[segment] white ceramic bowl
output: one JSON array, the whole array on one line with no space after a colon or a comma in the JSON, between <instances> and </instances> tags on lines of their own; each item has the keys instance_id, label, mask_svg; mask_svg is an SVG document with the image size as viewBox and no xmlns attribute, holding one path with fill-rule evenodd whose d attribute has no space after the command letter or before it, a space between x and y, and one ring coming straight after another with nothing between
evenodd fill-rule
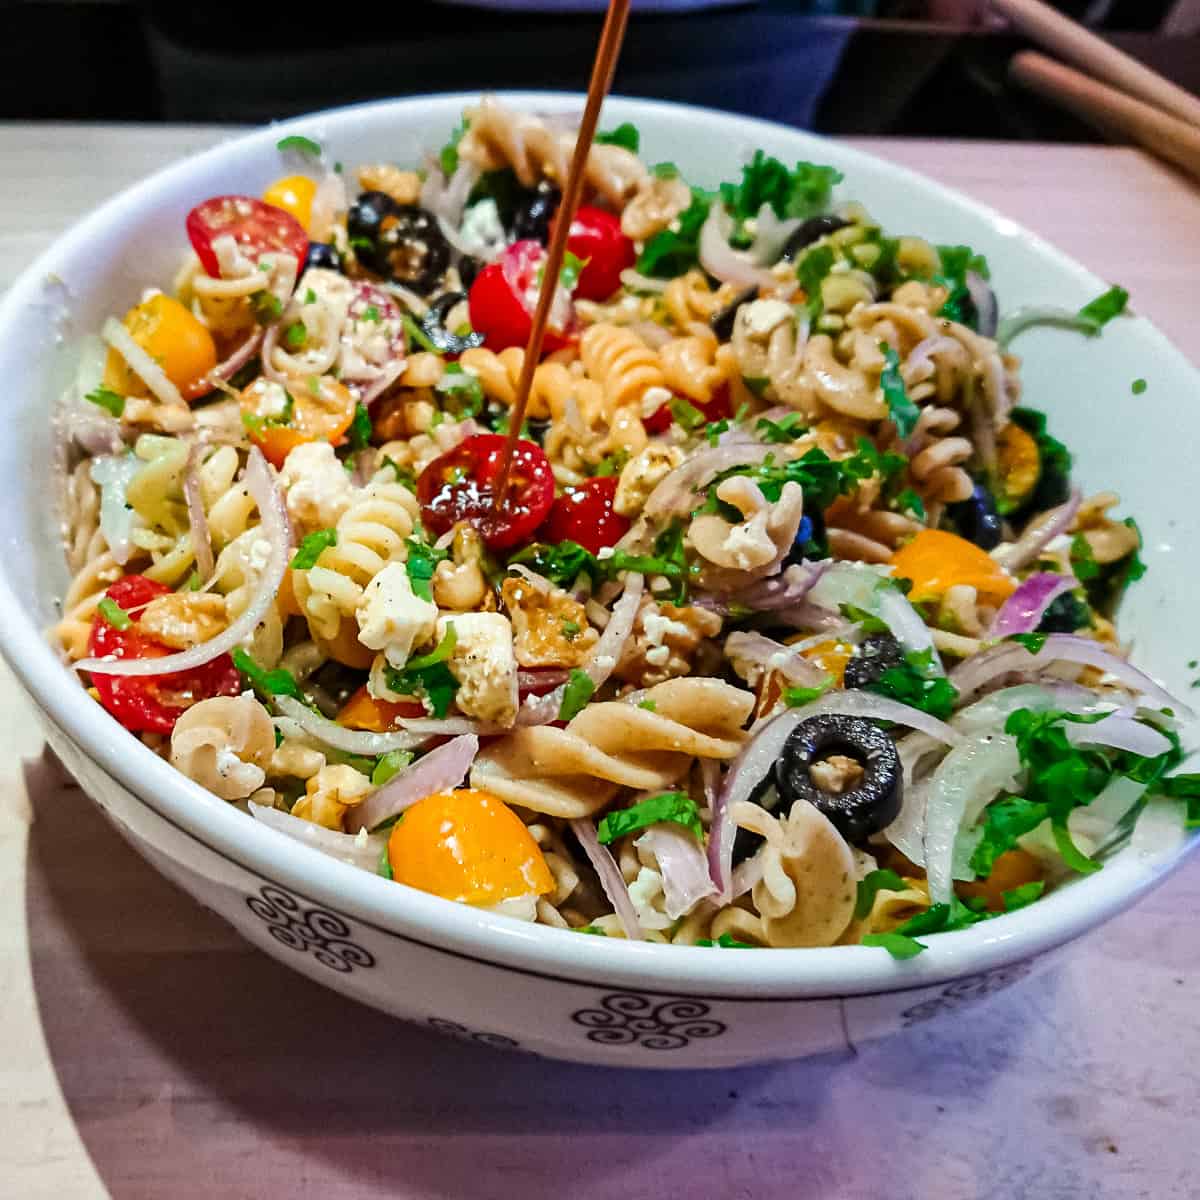
<instances>
[{"instance_id":1,"label":"white ceramic bowl","mask_svg":"<svg viewBox=\"0 0 1200 1200\"><path fill-rule=\"evenodd\" d=\"M472 96L443 96L374 104L299 119L234 140L165 170L112 200L74 228L25 273L0 304L0 477L8 481L0 518L0 646L38 709L52 747L141 854L252 942L312 978L392 1014L473 1040L565 1058L640 1067L708 1067L807 1055L878 1035L973 1001L1021 977L1053 950L1127 907L1180 862L1194 841L1147 860L1125 855L1019 913L965 931L931 938L927 952L905 963L871 948L722 952L625 943L518 923L398 886L321 856L214 798L128 736L83 691L43 639L67 580L52 501L50 406L73 375L77 338L135 301L144 285L170 280L185 247L183 216L212 193L261 191L282 169L275 141L285 133L307 133L347 164L380 159L412 162L443 142ZM1116 488L1143 525L1150 571L1125 604L1124 629L1136 639L1138 660L1178 690L1186 686L1179 635L1194 618L1190 593L1200 580L1200 525L1190 518L1197 437L1196 376L1183 357L1143 320L1127 318L1090 343L1063 332L1033 332L1022 340L1027 400L1051 413L1055 431L1075 449L1084 486ZM1080 306L1104 284L1012 222L893 165L777 125L668 104L613 99L604 123L632 120L641 128L646 158L675 160L691 180L710 185L732 176L756 146L784 159L832 162L847 175L838 195L860 199L890 231L919 233L938 243L967 242L988 255L1004 310L1032 301ZM577 107L575 96L512 94L511 103L545 110ZM1130 382L1145 375L1153 386L1139 400L1130 396Z\"/></svg>"}]
</instances>

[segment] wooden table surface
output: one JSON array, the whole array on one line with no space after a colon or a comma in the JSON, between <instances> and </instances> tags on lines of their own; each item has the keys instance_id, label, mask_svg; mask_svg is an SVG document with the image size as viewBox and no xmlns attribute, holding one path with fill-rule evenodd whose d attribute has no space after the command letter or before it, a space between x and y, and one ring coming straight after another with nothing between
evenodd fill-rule
<instances>
[{"instance_id":1,"label":"wooden table surface","mask_svg":"<svg viewBox=\"0 0 1200 1200\"><path fill-rule=\"evenodd\" d=\"M0 1197L24 1200L114 1200L423 1198L623 1200L788 1197L1056 1200L1078 1197L1193 1197L1200 1085L1199 864L1183 872L1134 911L1071 949L1054 970L967 1012L877 1043L810 1061L720 1073L658 1074L584 1068L469 1047L393 1022L317 986L254 951L135 857L43 750L32 717L5 672L0 687ZM1200 362L1196 291L1200 278L1200 196L1174 175L1132 150L1041 146L879 141L861 144L989 202L1133 292L1136 305ZM0 125L0 289L72 219L146 172L227 135L218 129Z\"/></svg>"}]
</instances>

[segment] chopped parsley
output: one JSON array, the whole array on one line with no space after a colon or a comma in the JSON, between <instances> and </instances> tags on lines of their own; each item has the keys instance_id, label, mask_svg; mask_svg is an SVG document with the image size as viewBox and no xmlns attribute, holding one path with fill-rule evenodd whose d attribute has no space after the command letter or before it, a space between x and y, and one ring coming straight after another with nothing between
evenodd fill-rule
<instances>
[{"instance_id":1,"label":"chopped parsley","mask_svg":"<svg viewBox=\"0 0 1200 1200\"><path fill-rule=\"evenodd\" d=\"M681 173L676 163L669 161L665 161L652 165L650 168L651 174L660 179L671 179L678 178Z\"/></svg>"},{"instance_id":2,"label":"chopped parsley","mask_svg":"<svg viewBox=\"0 0 1200 1200\"><path fill-rule=\"evenodd\" d=\"M581 632L581 627L579 623L571 620L565 620L561 622L561 631L565 639L572 642Z\"/></svg>"},{"instance_id":3,"label":"chopped parsley","mask_svg":"<svg viewBox=\"0 0 1200 1200\"><path fill-rule=\"evenodd\" d=\"M599 565L594 555L576 542L565 540L556 544L534 543L522 549L508 559L510 564L521 564L550 580L560 587L567 587L584 572L595 578L599 572Z\"/></svg>"},{"instance_id":4,"label":"chopped parsley","mask_svg":"<svg viewBox=\"0 0 1200 1200\"><path fill-rule=\"evenodd\" d=\"M854 915L856 919L863 919L872 911L878 891L905 891L908 887L903 878L893 871L884 869L870 871L858 884Z\"/></svg>"},{"instance_id":5,"label":"chopped parsley","mask_svg":"<svg viewBox=\"0 0 1200 1200\"><path fill-rule=\"evenodd\" d=\"M234 665L253 689L265 698L281 695L290 697L307 703L294 676L285 667L268 670L261 666L241 647L236 647L230 652Z\"/></svg>"},{"instance_id":6,"label":"chopped parsley","mask_svg":"<svg viewBox=\"0 0 1200 1200\"><path fill-rule=\"evenodd\" d=\"M1148 387L1147 381L1143 378L1138 378L1133 381L1131 387L1132 394L1140 396L1146 392Z\"/></svg>"},{"instance_id":7,"label":"chopped parsley","mask_svg":"<svg viewBox=\"0 0 1200 1200\"><path fill-rule=\"evenodd\" d=\"M646 699L639 702L637 707L653 713L656 712L656 702L652 699Z\"/></svg>"},{"instance_id":8,"label":"chopped parsley","mask_svg":"<svg viewBox=\"0 0 1200 1200\"><path fill-rule=\"evenodd\" d=\"M1037 446L1040 465L1040 472L1036 488L1023 506L1042 512L1065 501L1070 491L1070 475L1073 463L1071 454L1065 445L1047 433L1047 418L1041 411L1025 407L1017 407L1011 414L1013 422L1033 437Z\"/></svg>"},{"instance_id":9,"label":"chopped parsley","mask_svg":"<svg viewBox=\"0 0 1200 1200\"><path fill-rule=\"evenodd\" d=\"M926 947L914 938L896 931L881 933L873 933L865 935L860 943L864 946L886 949L897 961L911 959L924 951Z\"/></svg>"},{"instance_id":10,"label":"chopped parsley","mask_svg":"<svg viewBox=\"0 0 1200 1200\"><path fill-rule=\"evenodd\" d=\"M784 702L789 707L801 707L813 702L828 691L834 685L834 679L827 675L822 683L814 686L806 687L791 687L784 689L783 696Z\"/></svg>"},{"instance_id":11,"label":"chopped parsley","mask_svg":"<svg viewBox=\"0 0 1200 1200\"><path fill-rule=\"evenodd\" d=\"M282 314L282 304L279 298L271 292L265 290L261 290L250 295L250 306L256 321L261 325L267 325L279 319Z\"/></svg>"},{"instance_id":12,"label":"chopped parsley","mask_svg":"<svg viewBox=\"0 0 1200 1200\"><path fill-rule=\"evenodd\" d=\"M933 664L932 652L928 650L920 652L910 652L905 655L905 661L902 665L890 668L876 681L868 686L870 690L894 699L944 720L952 713L958 698L958 691L945 676L937 672Z\"/></svg>"},{"instance_id":13,"label":"chopped parsley","mask_svg":"<svg viewBox=\"0 0 1200 1200\"><path fill-rule=\"evenodd\" d=\"M1126 312L1130 296L1127 290L1115 285L1108 290L1081 308L1078 314L1079 320L1085 325L1090 336L1097 336L1110 321Z\"/></svg>"},{"instance_id":14,"label":"chopped parsley","mask_svg":"<svg viewBox=\"0 0 1200 1200\"><path fill-rule=\"evenodd\" d=\"M438 354L437 348L424 331L417 323L410 314L404 313L401 317L402 325L408 340L408 348L411 352L414 344L431 353Z\"/></svg>"},{"instance_id":15,"label":"chopped parsley","mask_svg":"<svg viewBox=\"0 0 1200 1200\"><path fill-rule=\"evenodd\" d=\"M880 384L885 401L900 438L905 439L911 435L919 419L919 410L908 395L901 372L899 358L895 350L885 343L880 343L880 350L885 360L885 366L881 374Z\"/></svg>"},{"instance_id":16,"label":"chopped parsley","mask_svg":"<svg viewBox=\"0 0 1200 1200\"><path fill-rule=\"evenodd\" d=\"M765 418L760 418L756 423L756 431L760 440L769 444L784 444L789 443L805 435L808 431L808 427L803 416L797 412L785 414L778 422Z\"/></svg>"},{"instance_id":17,"label":"chopped parsley","mask_svg":"<svg viewBox=\"0 0 1200 1200\"><path fill-rule=\"evenodd\" d=\"M311 157L320 159L323 151L320 144L312 139L301 135L288 135L277 142L277 149L283 152L292 151Z\"/></svg>"},{"instance_id":18,"label":"chopped parsley","mask_svg":"<svg viewBox=\"0 0 1200 1200\"><path fill-rule=\"evenodd\" d=\"M368 323L379 323L381 320L381 315L377 306L373 304L369 304L365 309L362 315L361 320Z\"/></svg>"},{"instance_id":19,"label":"chopped parsley","mask_svg":"<svg viewBox=\"0 0 1200 1200\"><path fill-rule=\"evenodd\" d=\"M305 293L303 303L305 305L313 305L317 300L317 296L314 290L310 287L307 287Z\"/></svg>"},{"instance_id":20,"label":"chopped parsley","mask_svg":"<svg viewBox=\"0 0 1200 1200\"><path fill-rule=\"evenodd\" d=\"M373 426L367 406L359 401L355 407L355 412L348 431L349 442L353 450L357 451L365 448L369 445L373 430Z\"/></svg>"},{"instance_id":21,"label":"chopped parsley","mask_svg":"<svg viewBox=\"0 0 1200 1200\"><path fill-rule=\"evenodd\" d=\"M629 461L630 455L628 450L622 449L605 456L593 470L592 475L599 477L618 476Z\"/></svg>"},{"instance_id":22,"label":"chopped parsley","mask_svg":"<svg viewBox=\"0 0 1200 1200\"><path fill-rule=\"evenodd\" d=\"M473 374L465 370L458 362L447 364L442 377L435 385L436 392L453 400L455 413L460 418L478 416L484 407L485 397L479 379Z\"/></svg>"},{"instance_id":23,"label":"chopped parsley","mask_svg":"<svg viewBox=\"0 0 1200 1200\"><path fill-rule=\"evenodd\" d=\"M294 415L295 402L291 392L284 391L284 403L278 415L264 416L255 413L241 412L242 425L252 437L261 437L264 431L269 428L290 426Z\"/></svg>"},{"instance_id":24,"label":"chopped parsley","mask_svg":"<svg viewBox=\"0 0 1200 1200\"><path fill-rule=\"evenodd\" d=\"M393 750L382 755L378 758L370 774L372 786L380 787L389 781L410 765L414 757L412 751L402 750Z\"/></svg>"},{"instance_id":25,"label":"chopped parsley","mask_svg":"<svg viewBox=\"0 0 1200 1200\"><path fill-rule=\"evenodd\" d=\"M125 404L125 397L103 386L99 386L86 395L85 399L110 413L114 418L119 418L123 415Z\"/></svg>"},{"instance_id":26,"label":"chopped parsley","mask_svg":"<svg viewBox=\"0 0 1200 1200\"><path fill-rule=\"evenodd\" d=\"M738 940L728 933L722 933L715 941L711 939L700 939L694 944L699 947L733 949L750 949L759 948Z\"/></svg>"},{"instance_id":27,"label":"chopped parsley","mask_svg":"<svg viewBox=\"0 0 1200 1200\"><path fill-rule=\"evenodd\" d=\"M702 838L702 828L698 805L683 792L675 791L651 797L628 808L608 812L599 823L597 833L601 844L610 844L619 838L659 823L672 822L683 826L698 838Z\"/></svg>"},{"instance_id":28,"label":"chopped parsley","mask_svg":"<svg viewBox=\"0 0 1200 1200\"><path fill-rule=\"evenodd\" d=\"M1091 545L1082 533L1078 533L1072 538L1070 553L1070 561L1075 574L1080 581L1085 583L1095 579L1100 575L1101 569L1095 558Z\"/></svg>"},{"instance_id":29,"label":"chopped parsley","mask_svg":"<svg viewBox=\"0 0 1200 1200\"><path fill-rule=\"evenodd\" d=\"M1027 906L1040 898L1044 891L1045 885L1044 881L1035 880L1003 892L1002 897L1004 912L1011 912Z\"/></svg>"},{"instance_id":30,"label":"chopped parsley","mask_svg":"<svg viewBox=\"0 0 1200 1200\"><path fill-rule=\"evenodd\" d=\"M379 860L377 866L377 874L382 877L389 880L394 880L394 876L389 857L389 847L387 841L385 841L380 853Z\"/></svg>"},{"instance_id":31,"label":"chopped parsley","mask_svg":"<svg viewBox=\"0 0 1200 1200\"><path fill-rule=\"evenodd\" d=\"M815 321L823 312L823 305L821 284L830 273L835 261L835 254L833 248L827 245L817 244L807 251L800 260L797 267L797 277L807 297L807 305L810 318Z\"/></svg>"},{"instance_id":32,"label":"chopped parsley","mask_svg":"<svg viewBox=\"0 0 1200 1200\"><path fill-rule=\"evenodd\" d=\"M669 407L674 420L687 431L694 431L705 424L705 418L702 412L687 400L681 397L673 397L669 402Z\"/></svg>"},{"instance_id":33,"label":"chopped parsley","mask_svg":"<svg viewBox=\"0 0 1200 1200\"><path fill-rule=\"evenodd\" d=\"M941 269L935 280L948 288L949 296L937 315L974 329L978 328L978 313L966 282L967 273L975 273L985 280L990 279L990 268L986 258L965 245L944 245L938 247Z\"/></svg>"},{"instance_id":34,"label":"chopped parsley","mask_svg":"<svg viewBox=\"0 0 1200 1200\"><path fill-rule=\"evenodd\" d=\"M744 166L740 183L723 183L720 187L721 201L734 219L735 225L730 240L732 245L744 248L753 241L753 235L745 227L746 222L756 218L763 205L769 205L778 219L807 218L826 210L830 202L833 187L843 179L842 174L832 167L798 161L793 171L782 162L759 149L751 161Z\"/></svg>"},{"instance_id":35,"label":"chopped parsley","mask_svg":"<svg viewBox=\"0 0 1200 1200\"><path fill-rule=\"evenodd\" d=\"M676 220L677 228L668 228L653 235L646 243L635 265L635 270L641 274L653 277L672 278L685 273L698 263L700 231L708 215L712 201L712 195L694 188L692 202Z\"/></svg>"},{"instance_id":36,"label":"chopped parsley","mask_svg":"<svg viewBox=\"0 0 1200 1200\"><path fill-rule=\"evenodd\" d=\"M459 125L453 130L447 143L443 146L438 155L438 163L444 175L448 177L454 174L458 167L459 161L458 145L467 130L467 122L465 117L460 120Z\"/></svg>"},{"instance_id":37,"label":"chopped parsley","mask_svg":"<svg viewBox=\"0 0 1200 1200\"><path fill-rule=\"evenodd\" d=\"M629 122L624 122L611 131L603 131L597 132L594 139L596 143L618 145L635 154L639 153L640 141L640 134L636 126Z\"/></svg>"},{"instance_id":38,"label":"chopped parsley","mask_svg":"<svg viewBox=\"0 0 1200 1200\"><path fill-rule=\"evenodd\" d=\"M1010 636L1009 641L1022 645L1032 655L1039 654L1045 644L1047 634L1043 632L1016 634Z\"/></svg>"},{"instance_id":39,"label":"chopped parsley","mask_svg":"<svg viewBox=\"0 0 1200 1200\"><path fill-rule=\"evenodd\" d=\"M585 707L595 691L595 685L590 677L585 671L576 668L571 670L569 677L564 689L558 715L559 720L570 721Z\"/></svg>"},{"instance_id":40,"label":"chopped parsley","mask_svg":"<svg viewBox=\"0 0 1200 1200\"><path fill-rule=\"evenodd\" d=\"M925 522L927 518L927 512L923 500L912 488L906 488L896 495L892 501L892 505L896 511L909 514L918 521Z\"/></svg>"},{"instance_id":41,"label":"chopped parsley","mask_svg":"<svg viewBox=\"0 0 1200 1200\"><path fill-rule=\"evenodd\" d=\"M284 336L285 343L290 350L301 350L307 343L307 329L302 321L297 320L287 327Z\"/></svg>"},{"instance_id":42,"label":"chopped parsley","mask_svg":"<svg viewBox=\"0 0 1200 1200\"><path fill-rule=\"evenodd\" d=\"M428 602L433 600L431 582L438 564L449 557L448 552L427 544L415 537L407 539L408 553L405 563L406 571L413 593L419 598Z\"/></svg>"},{"instance_id":43,"label":"chopped parsley","mask_svg":"<svg viewBox=\"0 0 1200 1200\"><path fill-rule=\"evenodd\" d=\"M116 602L109 597L105 596L98 602L97 611L109 625L120 631L128 630L133 623L127 612L120 607Z\"/></svg>"},{"instance_id":44,"label":"chopped parsley","mask_svg":"<svg viewBox=\"0 0 1200 1200\"><path fill-rule=\"evenodd\" d=\"M305 536L290 563L290 568L298 570L308 570L315 566L324 550L337 544L337 534L334 529L328 528L315 531Z\"/></svg>"},{"instance_id":45,"label":"chopped parsley","mask_svg":"<svg viewBox=\"0 0 1200 1200\"><path fill-rule=\"evenodd\" d=\"M445 634L435 649L424 655L410 659L402 670L387 666L384 679L390 691L403 695L415 695L423 698L432 714L439 719L444 718L460 686L447 665L457 645L457 635L453 621L447 621Z\"/></svg>"}]
</instances>

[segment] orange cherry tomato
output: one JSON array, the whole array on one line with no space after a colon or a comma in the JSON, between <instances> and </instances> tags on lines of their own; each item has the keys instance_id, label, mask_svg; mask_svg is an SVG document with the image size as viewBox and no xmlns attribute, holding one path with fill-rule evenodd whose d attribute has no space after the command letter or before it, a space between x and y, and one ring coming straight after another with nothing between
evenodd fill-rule
<instances>
[{"instance_id":1,"label":"orange cherry tomato","mask_svg":"<svg viewBox=\"0 0 1200 1200\"><path fill-rule=\"evenodd\" d=\"M212 336L204 325L180 302L162 293L157 293L129 310L122 321L135 342L160 364L164 372L188 400L210 392L206 377L217 364L217 350ZM109 349L104 378L104 385L124 396L148 396L150 391L115 349Z\"/></svg>"},{"instance_id":2,"label":"orange cherry tomato","mask_svg":"<svg viewBox=\"0 0 1200 1200\"><path fill-rule=\"evenodd\" d=\"M993 865L990 875L986 879L954 884L957 894L962 898L981 898L985 900L989 911L996 912L1004 911L1003 894L1025 884L1043 879L1044 873L1038 861L1025 850L1017 848L999 855Z\"/></svg>"},{"instance_id":3,"label":"orange cherry tomato","mask_svg":"<svg viewBox=\"0 0 1200 1200\"><path fill-rule=\"evenodd\" d=\"M909 598L914 601L938 599L950 588L961 584L975 587L981 599L995 603L1003 602L1015 589L1017 583L984 551L972 543L954 534L938 530L923 530L892 556L895 576L910 580L914 586Z\"/></svg>"},{"instance_id":4,"label":"orange cherry tomato","mask_svg":"<svg viewBox=\"0 0 1200 1200\"><path fill-rule=\"evenodd\" d=\"M349 728L377 732L388 732L396 728L396 719L402 717L416 718L426 716L424 705L417 699L401 702L389 702L372 697L364 684L353 694L339 712L336 719L338 723Z\"/></svg>"},{"instance_id":5,"label":"orange cherry tomato","mask_svg":"<svg viewBox=\"0 0 1200 1200\"><path fill-rule=\"evenodd\" d=\"M391 832L388 843L388 857L394 880L451 900L484 906L531 894L541 895L553 889L553 878L537 843L516 814L496 797L482 790L462 789L427 796L406 810Z\"/></svg>"},{"instance_id":6,"label":"orange cherry tomato","mask_svg":"<svg viewBox=\"0 0 1200 1200\"><path fill-rule=\"evenodd\" d=\"M310 229L313 200L317 186L315 181L304 175L293 175L278 179L267 188L262 197L264 202L287 212L296 219L306 232Z\"/></svg>"},{"instance_id":7,"label":"orange cherry tomato","mask_svg":"<svg viewBox=\"0 0 1200 1200\"><path fill-rule=\"evenodd\" d=\"M240 402L244 424L251 439L274 466L281 467L288 454L298 445L321 440L335 442L351 424L355 413L356 403L354 396L345 386L328 376L310 380L292 379L287 387L262 377L253 381L241 393Z\"/></svg>"},{"instance_id":8,"label":"orange cherry tomato","mask_svg":"<svg viewBox=\"0 0 1200 1200\"><path fill-rule=\"evenodd\" d=\"M839 640L830 640L816 645L802 652L804 657L833 678L835 687L843 687L845 667L854 653L854 646L850 643Z\"/></svg>"}]
</instances>

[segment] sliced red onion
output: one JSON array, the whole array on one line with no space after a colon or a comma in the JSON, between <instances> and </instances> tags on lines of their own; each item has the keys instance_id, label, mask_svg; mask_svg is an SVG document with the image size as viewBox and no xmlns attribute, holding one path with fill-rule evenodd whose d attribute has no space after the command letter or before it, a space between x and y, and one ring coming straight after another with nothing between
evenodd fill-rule
<instances>
[{"instance_id":1,"label":"sliced red onion","mask_svg":"<svg viewBox=\"0 0 1200 1200\"><path fill-rule=\"evenodd\" d=\"M706 805L712 812L720 787L720 764L718 760L704 758L699 761ZM641 703L640 698L636 703Z\"/></svg>"},{"instance_id":2,"label":"sliced red onion","mask_svg":"<svg viewBox=\"0 0 1200 1200\"><path fill-rule=\"evenodd\" d=\"M722 281L746 287L751 286L774 288L780 283L773 274L750 261L746 256L731 247L728 240L732 229L732 220L725 210L724 205L718 200L713 203L701 230L699 242L699 256L701 264L708 273Z\"/></svg>"},{"instance_id":3,"label":"sliced red onion","mask_svg":"<svg viewBox=\"0 0 1200 1200\"><path fill-rule=\"evenodd\" d=\"M425 797L457 788L466 776L478 750L478 738L469 734L458 737L432 750L372 793L360 804L348 810L345 817L346 828L353 834L362 829L372 830Z\"/></svg>"},{"instance_id":4,"label":"sliced red onion","mask_svg":"<svg viewBox=\"0 0 1200 1200\"><path fill-rule=\"evenodd\" d=\"M351 475L351 481L355 487L365 487L370 481L378 469L381 457L380 448L372 446L367 446L357 452L354 456L354 463Z\"/></svg>"},{"instance_id":5,"label":"sliced red onion","mask_svg":"<svg viewBox=\"0 0 1200 1200\"><path fill-rule=\"evenodd\" d=\"M755 234L753 242L746 252L747 258L756 265L763 266L777 262L788 239L803 223L803 218L778 218L769 202L760 206L755 218Z\"/></svg>"},{"instance_id":6,"label":"sliced red onion","mask_svg":"<svg viewBox=\"0 0 1200 1200\"><path fill-rule=\"evenodd\" d=\"M436 165L431 166L422 185L420 204L455 229L459 228L468 197L480 174L479 168L466 160L462 160L449 180Z\"/></svg>"},{"instance_id":7,"label":"sliced red onion","mask_svg":"<svg viewBox=\"0 0 1200 1200\"><path fill-rule=\"evenodd\" d=\"M716 888L710 876L702 843L694 834L673 823L664 822L652 826L637 840L636 845L649 851L656 859L663 886L665 907L668 916L674 920L686 915L701 901L715 892Z\"/></svg>"},{"instance_id":8,"label":"sliced red onion","mask_svg":"<svg viewBox=\"0 0 1200 1200\"><path fill-rule=\"evenodd\" d=\"M1048 511L1037 518L1026 529L1016 543L1003 544L992 551L992 556L998 564L1011 572L1016 571L1033 562L1050 541L1069 529L1077 514L1081 503L1081 494L1078 489L1072 489L1070 496L1064 504Z\"/></svg>"},{"instance_id":9,"label":"sliced red onion","mask_svg":"<svg viewBox=\"0 0 1200 1200\"><path fill-rule=\"evenodd\" d=\"M369 406L387 391L404 372L406 364L405 359L399 359L391 362L382 368L380 375L372 382L362 387L360 397L363 404Z\"/></svg>"},{"instance_id":10,"label":"sliced red onion","mask_svg":"<svg viewBox=\"0 0 1200 1200\"><path fill-rule=\"evenodd\" d=\"M828 676L816 665L793 647L785 645L758 633L735 631L725 641L725 656L733 661L739 659L760 668L764 674L774 671L782 675L790 684L807 687L817 687L827 682Z\"/></svg>"},{"instance_id":11,"label":"sliced red onion","mask_svg":"<svg viewBox=\"0 0 1200 1200\"><path fill-rule=\"evenodd\" d=\"M529 695L542 695L568 681L569 673L566 669L547 668L536 670L518 670L518 691L523 697Z\"/></svg>"},{"instance_id":12,"label":"sliced red onion","mask_svg":"<svg viewBox=\"0 0 1200 1200\"><path fill-rule=\"evenodd\" d=\"M1065 722L1063 728L1067 739L1074 745L1101 745L1150 758L1166 753L1171 747L1171 742L1159 731L1128 716L1113 714L1092 723Z\"/></svg>"},{"instance_id":13,"label":"sliced red onion","mask_svg":"<svg viewBox=\"0 0 1200 1200\"><path fill-rule=\"evenodd\" d=\"M821 630L831 634L845 626L845 618L838 611L815 603L808 599L799 604L785 609L776 610L773 615L776 620L798 630Z\"/></svg>"},{"instance_id":14,"label":"sliced red onion","mask_svg":"<svg viewBox=\"0 0 1200 1200\"><path fill-rule=\"evenodd\" d=\"M732 871L730 900L734 900L747 893L762 879L765 865L764 857L761 851L738 864Z\"/></svg>"},{"instance_id":15,"label":"sliced red onion","mask_svg":"<svg viewBox=\"0 0 1200 1200\"><path fill-rule=\"evenodd\" d=\"M1061 595L1078 585L1076 580L1059 574L1040 572L1026 578L1006 601L996 615L988 631L988 638L1003 638L1018 634L1030 633L1036 630L1051 603Z\"/></svg>"},{"instance_id":16,"label":"sliced red onion","mask_svg":"<svg viewBox=\"0 0 1200 1200\"><path fill-rule=\"evenodd\" d=\"M227 381L235 375L259 352L265 336L261 329L256 329L254 333L241 343L227 358L212 369L206 378L209 382L217 380Z\"/></svg>"},{"instance_id":17,"label":"sliced red onion","mask_svg":"<svg viewBox=\"0 0 1200 1200\"><path fill-rule=\"evenodd\" d=\"M264 805L250 801L248 806L252 815L262 823L335 859L374 873L377 869L386 841L384 836L359 836L335 831Z\"/></svg>"},{"instance_id":18,"label":"sliced red onion","mask_svg":"<svg viewBox=\"0 0 1200 1200\"><path fill-rule=\"evenodd\" d=\"M415 731L405 728L393 732L381 733L351 729L315 712L305 704L293 697L278 695L273 698L274 708L292 721L310 737L328 747L349 754L372 757L393 751L418 749L436 735L426 731Z\"/></svg>"},{"instance_id":19,"label":"sliced red onion","mask_svg":"<svg viewBox=\"0 0 1200 1200\"><path fill-rule=\"evenodd\" d=\"M242 479L257 504L260 515L259 533L270 548L266 563L254 583L250 600L242 615L214 638L178 653L156 658L129 659L89 658L73 664L75 669L95 674L127 676L154 676L187 670L204 665L250 638L272 604L287 568L290 549L290 527L286 510L273 473L259 449L253 446Z\"/></svg>"},{"instance_id":20,"label":"sliced red onion","mask_svg":"<svg viewBox=\"0 0 1200 1200\"><path fill-rule=\"evenodd\" d=\"M1014 672L1027 673L1036 672L1056 662L1068 662L1093 667L1110 675L1134 693L1148 697L1161 707L1168 707L1190 719L1196 715L1190 707L1175 698L1151 677L1093 640L1069 634L1050 634L1038 653L1031 655L1025 647L1015 643L1002 643L969 658L951 673L950 679L960 694L960 700L970 697L993 679Z\"/></svg>"},{"instance_id":21,"label":"sliced red onion","mask_svg":"<svg viewBox=\"0 0 1200 1200\"><path fill-rule=\"evenodd\" d=\"M606 682L620 660L635 624L644 585L644 577L638 573L630 572L626 577L624 594L614 606L611 616L584 669L597 690ZM565 692L565 684L545 695L537 698L528 697L518 713L517 724L522 726L543 724L557 719Z\"/></svg>"},{"instance_id":22,"label":"sliced red onion","mask_svg":"<svg viewBox=\"0 0 1200 1200\"><path fill-rule=\"evenodd\" d=\"M433 737L472 734L479 736L495 736L509 731L507 727L462 716L439 718L431 717L417 718L397 717L396 721L404 730Z\"/></svg>"},{"instance_id":23,"label":"sliced red onion","mask_svg":"<svg viewBox=\"0 0 1200 1200\"><path fill-rule=\"evenodd\" d=\"M644 514L652 520L685 514L693 506L695 493L718 473L730 467L761 463L764 452L762 444L744 436L692 455L658 484L650 494L643 509Z\"/></svg>"},{"instance_id":24,"label":"sliced red onion","mask_svg":"<svg viewBox=\"0 0 1200 1200\"><path fill-rule=\"evenodd\" d=\"M211 577L215 565L209 528L201 494L197 468L202 449L198 443L190 448L182 483L182 487L189 519L189 531L196 563L202 579L206 580Z\"/></svg>"},{"instance_id":25,"label":"sliced red onion","mask_svg":"<svg viewBox=\"0 0 1200 1200\"><path fill-rule=\"evenodd\" d=\"M958 711L951 719L951 726L968 736L978 733L1002 729L1011 713L1020 709L1043 711L1054 709L1075 713L1092 712L1106 700L1092 691L1074 684L1048 680L1037 684L1021 684L994 692Z\"/></svg>"},{"instance_id":26,"label":"sliced red onion","mask_svg":"<svg viewBox=\"0 0 1200 1200\"><path fill-rule=\"evenodd\" d=\"M618 866L608 848L600 843L595 826L590 818L578 818L570 821L570 826L597 874L603 890L620 922L628 939L637 941L644 940L639 921L627 886Z\"/></svg>"},{"instance_id":27,"label":"sliced red onion","mask_svg":"<svg viewBox=\"0 0 1200 1200\"><path fill-rule=\"evenodd\" d=\"M987 338L995 338L998 330L999 318L998 305L994 290L977 272L969 271L965 274L964 282L977 315L977 330L980 335Z\"/></svg>"},{"instance_id":28,"label":"sliced red onion","mask_svg":"<svg viewBox=\"0 0 1200 1200\"><path fill-rule=\"evenodd\" d=\"M935 771L930 785L925 814L924 851L930 894L934 903L948 903L953 897L955 845L961 829L972 827L987 805L1004 789L1013 783L1022 768L1015 738L1004 734L985 734L951 750ZM965 873L965 878L973 878L973 873Z\"/></svg>"}]
</instances>

